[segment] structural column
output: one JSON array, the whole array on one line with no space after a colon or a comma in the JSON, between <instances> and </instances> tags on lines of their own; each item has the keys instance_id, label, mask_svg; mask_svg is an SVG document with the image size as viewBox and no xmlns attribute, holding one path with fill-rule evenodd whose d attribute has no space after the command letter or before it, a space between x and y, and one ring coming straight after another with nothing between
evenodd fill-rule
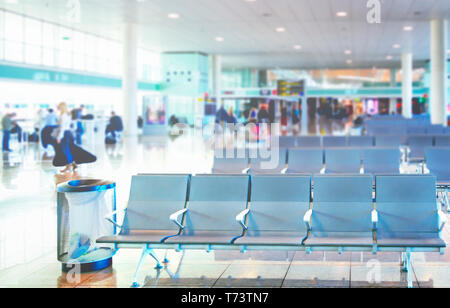
<instances>
[{"instance_id":1,"label":"structural column","mask_svg":"<svg viewBox=\"0 0 450 308\"><path fill-rule=\"evenodd\" d=\"M222 64L222 60L221 56L216 54L217 55L213 55L213 95L216 99L218 109L221 105L222 101L222 91L221 82Z\"/></svg>"},{"instance_id":2,"label":"structural column","mask_svg":"<svg viewBox=\"0 0 450 308\"><path fill-rule=\"evenodd\" d=\"M447 125L447 98L448 94L447 89L447 73L448 75L446 54L447 48L447 20L437 19L431 21L431 40L430 47L431 45L430 56L431 81L430 92L430 106L431 120L432 124L436 124Z\"/></svg>"},{"instance_id":3,"label":"structural column","mask_svg":"<svg viewBox=\"0 0 450 308\"><path fill-rule=\"evenodd\" d=\"M413 60L412 53L403 53L402 56L402 113L404 118L412 118L412 96L413 92L412 83L412 78Z\"/></svg>"},{"instance_id":4,"label":"structural column","mask_svg":"<svg viewBox=\"0 0 450 308\"><path fill-rule=\"evenodd\" d=\"M123 26L123 72L122 81L123 103L123 107L125 134L129 136L136 136L138 133L137 123L138 113L138 104L137 100L138 98L137 94L138 90L137 61L138 37L137 25L133 23L125 23Z\"/></svg>"}]
</instances>

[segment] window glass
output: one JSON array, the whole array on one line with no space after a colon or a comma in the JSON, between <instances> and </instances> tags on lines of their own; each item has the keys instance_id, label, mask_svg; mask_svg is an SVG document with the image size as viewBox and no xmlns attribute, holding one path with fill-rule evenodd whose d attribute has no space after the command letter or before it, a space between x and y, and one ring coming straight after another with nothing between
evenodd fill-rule
<instances>
[{"instance_id":1,"label":"window glass","mask_svg":"<svg viewBox=\"0 0 450 308\"><path fill-rule=\"evenodd\" d=\"M59 35L58 39L59 43L59 49L62 51L67 52L71 52L73 48L73 39L72 34L73 36L73 31L70 29L65 28L60 26L59 31Z\"/></svg>"},{"instance_id":2,"label":"window glass","mask_svg":"<svg viewBox=\"0 0 450 308\"><path fill-rule=\"evenodd\" d=\"M85 34L81 32L75 31L74 30L73 37L73 51L78 54L85 54Z\"/></svg>"},{"instance_id":3,"label":"window glass","mask_svg":"<svg viewBox=\"0 0 450 308\"><path fill-rule=\"evenodd\" d=\"M31 64L37 64L35 65L41 64L42 54L42 49L40 45L25 45L25 62Z\"/></svg>"},{"instance_id":4,"label":"window glass","mask_svg":"<svg viewBox=\"0 0 450 308\"><path fill-rule=\"evenodd\" d=\"M25 40L26 44L37 45L41 45L42 43L42 23L39 21L33 19L25 18Z\"/></svg>"},{"instance_id":5,"label":"window glass","mask_svg":"<svg viewBox=\"0 0 450 308\"><path fill-rule=\"evenodd\" d=\"M52 48L48 48L44 47L43 50L43 64L47 66L55 66L55 50Z\"/></svg>"},{"instance_id":6,"label":"window glass","mask_svg":"<svg viewBox=\"0 0 450 308\"><path fill-rule=\"evenodd\" d=\"M5 41L5 60L16 62L23 62L23 43L21 42Z\"/></svg>"},{"instance_id":7,"label":"window glass","mask_svg":"<svg viewBox=\"0 0 450 308\"><path fill-rule=\"evenodd\" d=\"M96 37L91 35L86 35L85 38L85 53L89 56L93 56L94 58L97 54L97 44Z\"/></svg>"},{"instance_id":8,"label":"window glass","mask_svg":"<svg viewBox=\"0 0 450 308\"><path fill-rule=\"evenodd\" d=\"M14 14L7 12L6 11L4 15L5 19L4 28L5 35L5 39L10 41L19 42L23 42L24 37L23 36L23 17L19 15Z\"/></svg>"},{"instance_id":9,"label":"window glass","mask_svg":"<svg viewBox=\"0 0 450 308\"><path fill-rule=\"evenodd\" d=\"M55 46L57 31L56 32L57 28L52 24L47 23L43 23L43 46L47 48L54 48Z\"/></svg>"},{"instance_id":10,"label":"window glass","mask_svg":"<svg viewBox=\"0 0 450 308\"><path fill-rule=\"evenodd\" d=\"M84 70L86 69L85 64L85 60L86 56L83 54L78 53L74 53L73 56L73 68L76 70Z\"/></svg>"},{"instance_id":11,"label":"window glass","mask_svg":"<svg viewBox=\"0 0 450 308\"><path fill-rule=\"evenodd\" d=\"M4 39L4 12L2 11L0 11L0 41L3 37Z\"/></svg>"}]
</instances>

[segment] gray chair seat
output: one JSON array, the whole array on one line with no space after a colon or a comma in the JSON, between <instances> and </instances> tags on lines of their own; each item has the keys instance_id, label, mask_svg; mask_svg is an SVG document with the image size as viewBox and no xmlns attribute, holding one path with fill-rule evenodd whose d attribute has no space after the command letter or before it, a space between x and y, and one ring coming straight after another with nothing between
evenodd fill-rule
<instances>
[{"instance_id":1,"label":"gray chair seat","mask_svg":"<svg viewBox=\"0 0 450 308\"><path fill-rule=\"evenodd\" d=\"M184 235L184 234L174 237L169 238L163 242L165 243L172 244L230 244L233 240L235 238L241 234L235 234L218 231L198 231L193 234L188 234Z\"/></svg>"},{"instance_id":2,"label":"gray chair seat","mask_svg":"<svg viewBox=\"0 0 450 308\"><path fill-rule=\"evenodd\" d=\"M329 234L329 236L319 236L311 234L304 242L303 245L308 246L372 246L373 242L372 233L365 233L351 234L351 232L334 232Z\"/></svg>"},{"instance_id":3,"label":"gray chair seat","mask_svg":"<svg viewBox=\"0 0 450 308\"><path fill-rule=\"evenodd\" d=\"M267 245L274 246L281 245L279 246L288 245L300 246L304 235L299 233L293 232L261 232L254 235L247 235L243 237L237 239L233 244L246 245Z\"/></svg>"},{"instance_id":4,"label":"gray chair seat","mask_svg":"<svg viewBox=\"0 0 450 308\"><path fill-rule=\"evenodd\" d=\"M387 237L380 235L377 238L377 242L378 246L393 247L410 247L408 246L417 247L446 247L445 242L440 238L439 238L437 234L415 233L412 234L404 233L402 234L397 234L393 237Z\"/></svg>"},{"instance_id":5,"label":"gray chair seat","mask_svg":"<svg viewBox=\"0 0 450 308\"><path fill-rule=\"evenodd\" d=\"M122 234L114 236L105 236L97 239L97 243L113 243L134 244L140 244L161 243L162 240L170 236L176 236L177 234L167 230L146 230L144 231L133 231L128 234Z\"/></svg>"}]
</instances>

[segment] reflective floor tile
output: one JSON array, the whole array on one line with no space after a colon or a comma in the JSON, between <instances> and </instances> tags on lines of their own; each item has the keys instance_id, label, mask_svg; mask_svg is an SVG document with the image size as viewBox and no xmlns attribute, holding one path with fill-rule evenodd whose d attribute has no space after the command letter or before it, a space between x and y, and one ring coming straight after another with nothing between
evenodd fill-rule
<instances>
[{"instance_id":1,"label":"reflective floor tile","mask_svg":"<svg viewBox=\"0 0 450 308\"><path fill-rule=\"evenodd\" d=\"M337 263L329 262L325 262L319 265L315 264L309 264L306 261L304 264L294 263L290 266L289 270L284 280L282 287L350 287L350 263L343 262Z\"/></svg>"},{"instance_id":2,"label":"reflective floor tile","mask_svg":"<svg viewBox=\"0 0 450 308\"><path fill-rule=\"evenodd\" d=\"M215 287L268 287L279 288L282 284L284 278L289 267L289 264L278 264L276 263L272 264L268 263L260 264L251 264L233 263L226 270L214 286Z\"/></svg>"}]
</instances>

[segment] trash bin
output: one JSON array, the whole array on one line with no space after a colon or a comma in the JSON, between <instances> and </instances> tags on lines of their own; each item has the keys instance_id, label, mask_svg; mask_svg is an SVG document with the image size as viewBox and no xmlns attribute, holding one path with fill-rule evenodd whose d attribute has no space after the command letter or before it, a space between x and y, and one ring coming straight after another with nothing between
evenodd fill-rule
<instances>
[{"instance_id":1,"label":"trash bin","mask_svg":"<svg viewBox=\"0 0 450 308\"><path fill-rule=\"evenodd\" d=\"M116 186L115 182L91 179L75 180L64 183L57 186L57 218L58 222L57 239L57 247L58 259L62 264L62 270L67 273L77 265L80 272L88 272L100 270L108 267L112 265L112 258L116 251L114 245L102 244L97 244L96 241L99 237L116 234L116 227L104 218L116 210Z\"/></svg>"}]
</instances>

